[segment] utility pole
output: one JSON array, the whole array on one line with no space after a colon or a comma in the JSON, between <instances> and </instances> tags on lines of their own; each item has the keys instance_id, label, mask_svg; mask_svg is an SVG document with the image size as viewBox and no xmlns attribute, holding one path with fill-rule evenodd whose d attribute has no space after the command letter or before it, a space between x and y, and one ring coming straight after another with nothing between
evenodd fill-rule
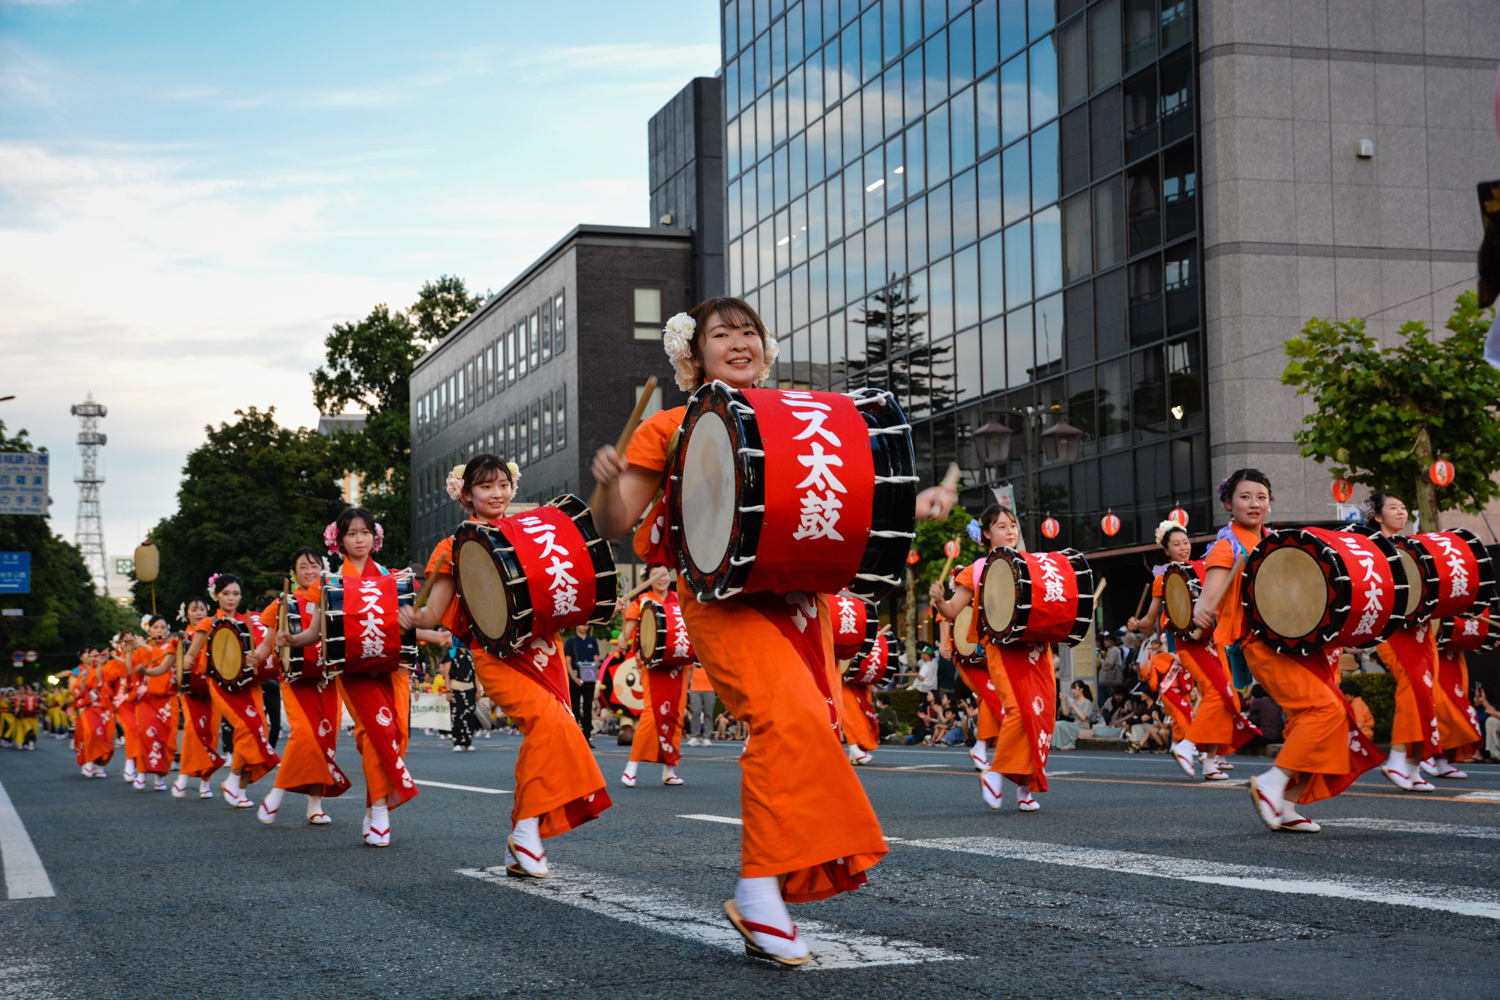
<instances>
[{"instance_id":1,"label":"utility pole","mask_svg":"<svg viewBox=\"0 0 1500 1000\"><path fill-rule=\"evenodd\" d=\"M107 416L107 406L93 401L91 391L85 402L71 406L71 414L80 418L81 428L78 439L83 462L82 475L74 478L80 487L75 540L86 566L97 575L101 592L107 592L109 577L102 525L99 496L99 488L105 480L97 472L98 448L107 443L107 436L98 430L98 420Z\"/></svg>"}]
</instances>

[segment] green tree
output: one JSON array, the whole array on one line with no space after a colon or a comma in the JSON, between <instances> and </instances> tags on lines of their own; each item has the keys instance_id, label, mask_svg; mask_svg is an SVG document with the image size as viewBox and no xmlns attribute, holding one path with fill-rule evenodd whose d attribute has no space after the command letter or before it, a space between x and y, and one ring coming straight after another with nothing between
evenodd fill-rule
<instances>
[{"instance_id":1,"label":"green tree","mask_svg":"<svg viewBox=\"0 0 1500 1000\"><path fill-rule=\"evenodd\" d=\"M31 553L31 586L28 594L7 594L0 598L0 606L20 609L25 613L20 619L6 618L0 636L1 686L14 681L17 672L10 665L13 651L37 650L38 661L19 672L29 682L48 673L59 673L75 666L81 646L101 643L133 622L136 616L99 592L76 547L52 531L50 516L24 515L0 515L0 551ZM13 436L7 435L4 423L0 421L0 452L47 453L47 449L34 447L25 428Z\"/></svg>"},{"instance_id":2,"label":"green tree","mask_svg":"<svg viewBox=\"0 0 1500 1000\"><path fill-rule=\"evenodd\" d=\"M207 597L207 579L215 573L232 573L245 580L247 608L254 596L276 591L289 570L292 554L306 545L322 550L322 531L342 507L337 481L341 468L333 458L330 439L308 428L289 429L276 424L274 407L263 412L253 407L236 413L237 421L206 427L207 441L188 454L178 495L178 510L152 528L151 538L160 551L161 571L155 584L158 611L174 620L178 606L191 597ZM151 608L151 585L135 583L134 603L143 613Z\"/></svg>"},{"instance_id":3,"label":"green tree","mask_svg":"<svg viewBox=\"0 0 1500 1000\"><path fill-rule=\"evenodd\" d=\"M409 317L416 324L420 338L430 342L438 341L481 306L491 293L471 296L462 278L443 274L436 282L425 282L421 289L417 300L408 311Z\"/></svg>"},{"instance_id":4,"label":"green tree","mask_svg":"<svg viewBox=\"0 0 1500 1000\"><path fill-rule=\"evenodd\" d=\"M1317 411L1305 417L1295 437L1303 455L1331 465L1332 474L1378 489L1414 494L1423 530L1437 530L1441 508L1475 512L1500 493L1492 477L1500 465L1500 372L1483 361L1483 346L1494 312L1480 309L1473 291L1461 294L1446 325L1450 335L1435 341L1423 323L1412 321L1400 327L1401 343L1383 350L1365 331L1365 321L1308 320L1300 335L1285 342L1291 359L1280 380L1312 396ZM1431 463L1440 457L1455 465L1455 480L1446 488L1437 488L1427 475Z\"/></svg>"}]
</instances>

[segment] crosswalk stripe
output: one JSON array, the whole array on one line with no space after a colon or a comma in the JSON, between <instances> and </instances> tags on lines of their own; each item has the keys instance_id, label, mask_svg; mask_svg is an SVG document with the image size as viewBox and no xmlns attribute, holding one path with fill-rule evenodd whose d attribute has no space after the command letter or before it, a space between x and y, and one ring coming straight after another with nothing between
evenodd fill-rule
<instances>
[{"instance_id":1,"label":"crosswalk stripe","mask_svg":"<svg viewBox=\"0 0 1500 1000\"><path fill-rule=\"evenodd\" d=\"M743 953L744 941L720 910L683 893L652 887L642 882L595 874L568 866L553 866L548 879L508 878L504 868L458 869L457 873L632 924L727 951ZM965 960L968 956L906 940L891 938L855 929L844 929L818 921L798 921L798 930L814 956L802 969L831 970Z\"/></svg>"},{"instance_id":2,"label":"crosswalk stripe","mask_svg":"<svg viewBox=\"0 0 1500 1000\"><path fill-rule=\"evenodd\" d=\"M1487 790L1485 791L1477 791L1462 793L1454 797L1459 800L1483 802L1500 802L1500 791Z\"/></svg>"},{"instance_id":3,"label":"crosswalk stripe","mask_svg":"<svg viewBox=\"0 0 1500 1000\"><path fill-rule=\"evenodd\" d=\"M418 785L488 794L514 794L509 790L449 783L424 779L413 779Z\"/></svg>"},{"instance_id":4,"label":"crosswalk stripe","mask_svg":"<svg viewBox=\"0 0 1500 1000\"><path fill-rule=\"evenodd\" d=\"M2 784L0 784L0 862L4 868L8 899L40 898L56 896L44 866L20 817Z\"/></svg>"},{"instance_id":5,"label":"crosswalk stripe","mask_svg":"<svg viewBox=\"0 0 1500 1000\"><path fill-rule=\"evenodd\" d=\"M1453 836L1479 839L1500 840L1500 827L1469 826L1429 822L1374 818L1335 818L1320 820L1321 826L1362 829L1386 832L1420 833L1441 836Z\"/></svg>"},{"instance_id":6,"label":"crosswalk stripe","mask_svg":"<svg viewBox=\"0 0 1500 1000\"><path fill-rule=\"evenodd\" d=\"M739 818L706 814L680 814L677 818L683 818L702 821L726 824L739 825L743 825L743 821Z\"/></svg>"},{"instance_id":7,"label":"crosswalk stripe","mask_svg":"<svg viewBox=\"0 0 1500 1000\"><path fill-rule=\"evenodd\" d=\"M1417 907L1500 920L1500 894L1466 886L1455 886L1409 880L1389 880L1347 875L1319 876L1284 869L1154 855L1133 852L984 837L909 840L887 837L892 844L965 853L1005 859L1084 868L1281 893L1302 894Z\"/></svg>"}]
</instances>

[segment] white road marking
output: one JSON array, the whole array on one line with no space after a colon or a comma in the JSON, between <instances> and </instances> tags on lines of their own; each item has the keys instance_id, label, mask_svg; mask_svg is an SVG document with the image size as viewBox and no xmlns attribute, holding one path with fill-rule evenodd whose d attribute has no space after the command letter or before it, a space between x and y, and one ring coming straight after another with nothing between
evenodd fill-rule
<instances>
[{"instance_id":1,"label":"white road marking","mask_svg":"<svg viewBox=\"0 0 1500 1000\"><path fill-rule=\"evenodd\" d=\"M1080 774L1086 772L1065 770L1063 771L1051 771L1045 772L1046 777L1050 778L1057 777Z\"/></svg>"},{"instance_id":2,"label":"white road marking","mask_svg":"<svg viewBox=\"0 0 1500 1000\"><path fill-rule=\"evenodd\" d=\"M1325 827L1341 827L1390 832L1425 833L1440 836L1453 836L1479 839L1500 840L1500 827L1492 827L1457 825L1428 822L1372 818L1337 818L1320 820L1320 824Z\"/></svg>"},{"instance_id":3,"label":"white road marking","mask_svg":"<svg viewBox=\"0 0 1500 1000\"><path fill-rule=\"evenodd\" d=\"M706 814L682 814L677 817L703 821L718 823L737 825L743 825L743 820L739 818Z\"/></svg>"},{"instance_id":4,"label":"white road marking","mask_svg":"<svg viewBox=\"0 0 1500 1000\"><path fill-rule=\"evenodd\" d=\"M414 779L418 785L489 794L513 794L512 790L499 789L448 783L423 779Z\"/></svg>"},{"instance_id":5,"label":"white road marking","mask_svg":"<svg viewBox=\"0 0 1500 1000\"><path fill-rule=\"evenodd\" d=\"M1204 781L1200 783L1202 787L1215 787L1236 788L1238 789L1247 787L1249 783L1249 779L1227 779L1218 781Z\"/></svg>"},{"instance_id":6,"label":"white road marking","mask_svg":"<svg viewBox=\"0 0 1500 1000\"><path fill-rule=\"evenodd\" d=\"M3 863L8 899L54 897L55 892L41 860L27 832L4 787L0 783L0 863Z\"/></svg>"},{"instance_id":7,"label":"white road marking","mask_svg":"<svg viewBox=\"0 0 1500 1000\"><path fill-rule=\"evenodd\" d=\"M888 837L890 843L1007 859L1085 868L1282 893L1311 895L1417 907L1500 920L1500 893L1472 888L1408 880L1391 880L1341 875L1319 877L1285 869L1218 862L1000 838L952 838L929 840L905 840Z\"/></svg>"},{"instance_id":8,"label":"white road marking","mask_svg":"<svg viewBox=\"0 0 1500 1000\"><path fill-rule=\"evenodd\" d=\"M1460 794L1454 797L1459 800L1494 802L1500 802L1500 791L1494 791L1475 791Z\"/></svg>"},{"instance_id":9,"label":"white road marking","mask_svg":"<svg viewBox=\"0 0 1500 1000\"><path fill-rule=\"evenodd\" d=\"M959 766L957 761L953 763L929 764L923 764L902 766L891 768L891 770L902 771L915 771L924 769L941 768Z\"/></svg>"},{"instance_id":10,"label":"white road marking","mask_svg":"<svg viewBox=\"0 0 1500 1000\"><path fill-rule=\"evenodd\" d=\"M552 866L550 877L541 880L508 877L503 866L483 869L457 869L460 874L629 923L727 951L742 953L745 943L719 907L709 906L685 894L651 887L640 881L614 878L564 866ZM825 970L965 960L966 956L911 941L891 938L854 929L845 929L817 921L798 921L799 931L814 956L803 968Z\"/></svg>"}]
</instances>

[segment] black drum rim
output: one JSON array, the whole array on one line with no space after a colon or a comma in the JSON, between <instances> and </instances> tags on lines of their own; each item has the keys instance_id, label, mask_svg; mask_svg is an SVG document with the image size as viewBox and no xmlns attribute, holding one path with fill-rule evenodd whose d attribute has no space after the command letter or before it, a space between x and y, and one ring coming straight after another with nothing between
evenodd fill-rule
<instances>
[{"instance_id":1,"label":"black drum rim","mask_svg":"<svg viewBox=\"0 0 1500 1000\"><path fill-rule=\"evenodd\" d=\"M1021 571L1024 566L1024 559L1018 568L1016 561L1020 557L1016 550L1006 546L998 546L987 552L985 564L976 583L976 591L978 598L979 629L982 635L998 643L1006 643L1012 633L1019 634L1016 629L1017 622L1021 623L1020 631L1024 631L1024 623L1029 614L1030 596L1029 589L1030 583L1029 574ZM1011 622L1003 629L993 628L984 609L984 594L990 573L1002 566L1013 575L1016 597Z\"/></svg>"},{"instance_id":2,"label":"black drum rim","mask_svg":"<svg viewBox=\"0 0 1500 1000\"><path fill-rule=\"evenodd\" d=\"M1193 627L1190 621L1188 628L1178 628L1172 621L1166 609L1166 594L1167 578L1170 576L1184 579L1194 604L1201 595L1201 582L1194 567L1188 562L1170 562L1163 572L1162 581L1163 585L1162 610L1167 630L1176 637L1184 638L1191 634Z\"/></svg>"},{"instance_id":3,"label":"black drum rim","mask_svg":"<svg viewBox=\"0 0 1500 1000\"><path fill-rule=\"evenodd\" d=\"M871 605L877 604L901 584L904 563L915 536L913 515L917 481L910 425L894 395L888 390L866 387L847 393L867 424L875 481L868 542L855 579L845 588ZM899 438L904 447L893 446L891 438Z\"/></svg>"},{"instance_id":4,"label":"black drum rim","mask_svg":"<svg viewBox=\"0 0 1500 1000\"><path fill-rule=\"evenodd\" d=\"M453 575L461 613L469 625L471 635L479 647L493 655L504 657L515 651L530 638L532 610L529 589L525 585L525 576L513 547L496 526L475 521L466 521L455 530L453 541ZM488 636L476 624L463 591L459 562L463 545L472 540L486 548L502 577L502 592L511 604L505 631L499 636Z\"/></svg>"},{"instance_id":5,"label":"black drum rim","mask_svg":"<svg viewBox=\"0 0 1500 1000\"><path fill-rule=\"evenodd\" d=\"M236 618L219 618L209 632L207 647L208 657L208 669L205 675L224 690L233 692L242 690L250 685L257 673L249 664L249 655L252 648L250 629ZM212 652L215 638L219 631L233 631L241 646L242 662L241 669L234 679L226 680L218 672L213 660Z\"/></svg>"},{"instance_id":6,"label":"black drum rim","mask_svg":"<svg viewBox=\"0 0 1500 1000\"><path fill-rule=\"evenodd\" d=\"M1272 649L1285 655L1310 656L1319 654L1343 631L1352 610L1353 588L1346 556L1325 540L1299 527L1267 536L1247 557L1242 574L1242 606L1252 631ZM1328 596L1328 603L1321 620L1307 634L1297 637L1283 637L1272 632L1259 613L1255 602L1256 576L1261 565L1271 553L1287 546L1295 546L1313 555L1323 577ZM1383 642L1409 622L1396 608L1404 607L1407 594L1406 575L1394 543L1378 534L1355 530L1374 543L1386 560L1393 579L1392 612L1384 627L1364 643L1356 644L1350 648L1371 648ZM1334 560L1327 558L1330 553L1341 572L1333 572Z\"/></svg>"},{"instance_id":7,"label":"black drum rim","mask_svg":"<svg viewBox=\"0 0 1500 1000\"><path fill-rule=\"evenodd\" d=\"M987 554L985 566L979 581L979 610L981 631L995 642L1008 645L1028 641L1022 639L1029 625L1033 589L1029 567L1022 553L1013 548L998 545ZM1077 614L1063 645L1075 648L1087 634L1093 623L1094 607L1093 570L1080 550L1070 548L1048 553L1064 555L1074 572L1078 588ZM988 574L997 562L1008 565L1015 581L1016 599L1012 621L1006 629L994 630L983 612L983 587Z\"/></svg>"},{"instance_id":8,"label":"black drum rim","mask_svg":"<svg viewBox=\"0 0 1500 1000\"><path fill-rule=\"evenodd\" d=\"M844 677L851 677L857 674L858 670L863 663L874 650L879 632L879 625L875 616L867 614L865 634L858 651L849 659L847 668L844 672Z\"/></svg>"},{"instance_id":9,"label":"black drum rim","mask_svg":"<svg viewBox=\"0 0 1500 1000\"><path fill-rule=\"evenodd\" d=\"M1437 606L1440 578L1437 572L1435 559L1426 544L1409 535L1389 536L1388 543L1406 550L1416 562L1421 573L1419 604L1409 623L1414 625L1426 622L1430 619ZM1383 536L1381 532L1375 531L1370 537ZM1403 566L1402 574L1404 579L1406 573Z\"/></svg>"}]
</instances>

